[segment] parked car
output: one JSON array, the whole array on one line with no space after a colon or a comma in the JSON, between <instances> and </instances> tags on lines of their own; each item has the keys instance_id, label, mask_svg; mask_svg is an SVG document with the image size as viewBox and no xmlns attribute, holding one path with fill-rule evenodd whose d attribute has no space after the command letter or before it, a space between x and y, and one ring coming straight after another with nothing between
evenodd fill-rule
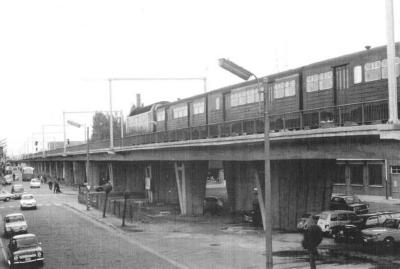
<instances>
[{"instance_id":1,"label":"parked car","mask_svg":"<svg viewBox=\"0 0 400 269\"><path fill-rule=\"evenodd\" d=\"M20 201L20 207L22 210L25 209L36 209L37 207L37 202L32 194L23 194Z\"/></svg>"},{"instance_id":2,"label":"parked car","mask_svg":"<svg viewBox=\"0 0 400 269\"><path fill-rule=\"evenodd\" d=\"M354 224L348 224L337 226L332 230L332 236L336 242L362 242L362 236L361 231L364 229L380 226L388 219L400 216L400 213L388 212L378 212L372 213L362 215L358 215L363 221L357 224L353 223Z\"/></svg>"},{"instance_id":3,"label":"parked car","mask_svg":"<svg viewBox=\"0 0 400 269\"><path fill-rule=\"evenodd\" d=\"M15 197L14 196L14 195L7 191L3 189L3 190L0 191L0 201L4 201L6 202Z\"/></svg>"},{"instance_id":4,"label":"parked car","mask_svg":"<svg viewBox=\"0 0 400 269\"><path fill-rule=\"evenodd\" d=\"M3 220L4 226L4 233L6 237L10 235L13 235L19 233L27 233L27 227L28 229L27 223L23 214L19 213L12 213L14 214L9 214L5 216Z\"/></svg>"},{"instance_id":5,"label":"parked car","mask_svg":"<svg viewBox=\"0 0 400 269\"><path fill-rule=\"evenodd\" d=\"M368 213L369 204L361 201L357 196L353 195L349 195L335 194L337 195L332 195L330 203L330 210L347 210L355 212L357 214L364 214Z\"/></svg>"},{"instance_id":6,"label":"parked car","mask_svg":"<svg viewBox=\"0 0 400 269\"><path fill-rule=\"evenodd\" d=\"M337 226L353 223L354 224L358 224L362 222L362 219L356 215L353 211L338 210L334 210L332 211L326 211L322 212L318 221L317 224L325 234L332 235L332 230Z\"/></svg>"},{"instance_id":7,"label":"parked car","mask_svg":"<svg viewBox=\"0 0 400 269\"><path fill-rule=\"evenodd\" d=\"M208 213L212 215L221 215L221 214L223 210L223 202L220 198L213 196L208 196L210 197L205 197L203 204L203 213L206 214Z\"/></svg>"},{"instance_id":8,"label":"parked car","mask_svg":"<svg viewBox=\"0 0 400 269\"><path fill-rule=\"evenodd\" d=\"M300 232L304 232L309 227L312 225L318 224L317 223L319 219L320 215L321 214L308 213L306 213L302 215L298 222L297 226L297 230Z\"/></svg>"},{"instance_id":9,"label":"parked car","mask_svg":"<svg viewBox=\"0 0 400 269\"><path fill-rule=\"evenodd\" d=\"M12 237L8 245L8 259L7 261L10 267L20 264L33 263L40 263L42 264L44 260L43 251L41 244L37 239L36 235L32 234L25 234L23 235L17 235Z\"/></svg>"},{"instance_id":10,"label":"parked car","mask_svg":"<svg viewBox=\"0 0 400 269\"><path fill-rule=\"evenodd\" d=\"M30 188L39 188L41 187L41 183L39 179L37 178L33 178L32 180L31 178L30 184Z\"/></svg>"},{"instance_id":11,"label":"parked car","mask_svg":"<svg viewBox=\"0 0 400 269\"><path fill-rule=\"evenodd\" d=\"M14 199L21 199L21 197L24 192L24 190L23 185L19 184L14 184L11 189L11 193L14 194Z\"/></svg>"},{"instance_id":12,"label":"parked car","mask_svg":"<svg viewBox=\"0 0 400 269\"><path fill-rule=\"evenodd\" d=\"M370 228L362 230L362 237L364 244L368 247L383 247L388 250L393 250L396 244L400 243L400 218L390 218L385 221L381 227Z\"/></svg>"}]
</instances>

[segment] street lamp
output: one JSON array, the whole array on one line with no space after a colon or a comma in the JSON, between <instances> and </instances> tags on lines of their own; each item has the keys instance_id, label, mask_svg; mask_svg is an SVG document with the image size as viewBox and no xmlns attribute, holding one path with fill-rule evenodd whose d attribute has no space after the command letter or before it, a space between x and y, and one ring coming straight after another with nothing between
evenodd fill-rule
<instances>
[{"instance_id":1,"label":"street lamp","mask_svg":"<svg viewBox=\"0 0 400 269\"><path fill-rule=\"evenodd\" d=\"M113 124L112 103L112 82L115 81L184 81L199 80L203 81L204 91L205 93L207 90L207 78L205 77L152 77L147 78L135 77L131 77L129 78L109 78L108 80L109 92L109 102L110 120L109 118L110 124L109 122L110 130L109 128L110 134L110 151L108 152L112 153L113 151L114 146L113 135Z\"/></svg>"},{"instance_id":2,"label":"street lamp","mask_svg":"<svg viewBox=\"0 0 400 269\"><path fill-rule=\"evenodd\" d=\"M269 118L267 104L268 97L268 93L267 86L265 86L263 91L264 93L264 156L265 160L264 164L265 172L264 170L265 182L265 195L264 204L265 210L264 225L266 241L266 268L273 268L272 249L272 219L271 196L270 157L269 129ZM252 76L256 79L259 95L261 92L260 81L256 75L229 60L223 58L218 61L220 67L243 79L244 80L248 80ZM267 84L269 80L265 79L265 83Z\"/></svg>"},{"instance_id":3,"label":"street lamp","mask_svg":"<svg viewBox=\"0 0 400 269\"><path fill-rule=\"evenodd\" d=\"M62 125L56 124L44 124L46 125L42 125L42 146L43 150L42 154L43 154L42 156L44 159L45 155L45 128L48 127L59 127Z\"/></svg>"},{"instance_id":4,"label":"street lamp","mask_svg":"<svg viewBox=\"0 0 400 269\"><path fill-rule=\"evenodd\" d=\"M64 143L64 149L63 156L66 156L67 141L66 134L66 114L93 114L97 112L109 112L107 111L98 110L94 111L63 111L63 125ZM123 111L121 110L119 111L113 111L120 113L121 123L121 139L125 138L124 137L123 132Z\"/></svg>"},{"instance_id":5,"label":"street lamp","mask_svg":"<svg viewBox=\"0 0 400 269\"><path fill-rule=\"evenodd\" d=\"M79 128L83 127L85 132L86 129L85 136L87 146L86 155L86 181L89 182L89 127L85 125L69 120L68 119L67 123L72 126Z\"/></svg>"}]
</instances>

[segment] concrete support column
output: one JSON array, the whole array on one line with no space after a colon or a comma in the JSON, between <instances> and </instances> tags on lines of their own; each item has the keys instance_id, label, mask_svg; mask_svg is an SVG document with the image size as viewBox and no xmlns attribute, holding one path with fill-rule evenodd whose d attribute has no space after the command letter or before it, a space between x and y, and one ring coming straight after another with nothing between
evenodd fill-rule
<instances>
[{"instance_id":1,"label":"concrete support column","mask_svg":"<svg viewBox=\"0 0 400 269\"><path fill-rule=\"evenodd\" d=\"M54 178L54 174L51 160L49 163L48 161L49 167L49 176L52 178Z\"/></svg>"},{"instance_id":2,"label":"concrete support column","mask_svg":"<svg viewBox=\"0 0 400 269\"><path fill-rule=\"evenodd\" d=\"M365 194L370 194L369 187L369 180L368 167L366 163L364 163L363 166L363 182L364 190Z\"/></svg>"},{"instance_id":3,"label":"concrete support column","mask_svg":"<svg viewBox=\"0 0 400 269\"><path fill-rule=\"evenodd\" d=\"M58 179L59 178L59 174L58 163L57 161L54 162L55 170L55 178Z\"/></svg>"},{"instance_id":4,"label":"concrete support column","mask_svg":"<svg viewBox=\"0 0 400 269\"><path fill-rule=\"evenodd\" d=\"M69 184L73 184L74 182L74 177L72 164L71 162L63 161L63 173L62 177L64 178L65 182Z\"/></svg>"},{"instance_id":5,"label":"concrete support column","mask_svg":"<svg viewBox=\"0 0 400 269\"><path fill-rule=\"evenodd\" d=\"M86 178L85 166L84 162L76 161L74 161L73 164L73 174L74 182L72 183L78 184L82 184L85 182Z\"/></svg>"},{"instance_id":6,"label":"concrete support column","mask_svg":"<svg viewBox=\"0 0 400 269\"><path fill-rule=\"evenodd\" d=\"M346 163L345 170L345 179L346 191L346 195L351 195L351 179L350 177L351 173L349 164Z\"/></svg>"},{"instance_id":7,"label":"concrete support column","mask_svg":"<svg viewBox=\"0 0 400 269\"><path fill-rule=\"evenodd\" d=\"M208 161L193 161L189 162L174 162L175 170L175 174L177 183L180 206L182 215L198 215L203 214L203 203L205 195L206 178L208 170Z\"/></svg>"}]
</instances>

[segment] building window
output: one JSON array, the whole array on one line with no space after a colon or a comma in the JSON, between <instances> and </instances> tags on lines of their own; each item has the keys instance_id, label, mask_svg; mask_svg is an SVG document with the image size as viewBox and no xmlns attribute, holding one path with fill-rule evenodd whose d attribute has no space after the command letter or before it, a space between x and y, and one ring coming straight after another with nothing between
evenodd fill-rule
<instances>
[{"instance_id":1,"label":"building window","mask_svg":"<svg viewBox=\"0 0 400 269\"><path fill-rule=\"evenodd\" d=\"M391 169L391 174L400 174L400 166L392 166L390 167Z\"/></svg>"},{"instance_id":2,"label":"building window","mask_svg":"<svg viewBox=\"0 0 400 269\"><path fill-rule=\"evenodd\" d=\"M243 89L236 91L232 91L230 96L231 106L232 107L259 102L260 99L259 94L257 88L249 88L247 89Z\"/></svg>"},{"instance_id":3,"label":"building window","mask_svg":"<svg viewBox=\"0 0 400 269\"><path fill-rule=\"evenodd\" d=\"M188 113L187 109L187 105L186 104L178 107L175 107L173 110L173 118L176 119L180 118L187 117Z\"/></svg>"},{"instance_id":4,"label":"building window","mask_svg":"<svg viewBox=\"0 0 400 269\"><path fill-rule=\"evenodd\" d=\"M194 115L199 114L205 113L204 112L205 108L204 101L200 101L202 102L197 102L193 103L193 113Z\"/></svg>"},{"instance_id":5,"label":"building window","mask_svg":"<svg viewBox=\"0 0 400 269\"><path fill-rule=\"evenodd\" d=\"M220 108L220 97L217 97L215 100L215 110L219 110Z\"/></svg>"},{"instance_id":6,"label":"building window","mask_svg":"<svg viewBox=\"0 0 400 269\"><path fill-rule=\"evenodd\" d=\"M330 72L326 72L307 76L306 83L306 88L307 92L311 92L321 90L329 89L333 87L332 71L328 71Z\"/></svg>"},{"instance_id":7,"label":"building window","mask_svg":"<svg viewBox=\"0 0 400 269\"><path fill-rule=\"evenodd\" d=\"M369 185L382 185L383 180L382 171L382 164L368 164L368 173Z\"/></svg>"},{"instance_id":8,"label":"building window","mask_svg":"<svg viewBox=\"0 0 400 269\"><path fill-rule=\"evenodd\" d=\"M350 165L350 178L351 184L356 184L363 185L363 166L362 164L356 165L358 164L352 164L354 165Z\"/></svg>"},{"instance_id":9,"label":"building window","mask_svg":"<svg viewBox=\"0 0 400 269\"><path fill-rule=\"evenodd\" d=\"M163 110L158 110L156 115L157 121L165 121L165 109L161 109Z\"/></svg>"},{"instance_id":10,"label":"building window","mask_svg":"<svg viewBox=\"0 0 400 269\"><path fill-rule=\"evenodd\" d=\"M336 171L334 179L333 178L334 183L341 184L345 184L345 164L337 164L336 167Z\"/></svg>"},{"instance_id":11,"label":"building window","mask_svg":"<svg viewBox=\"0 0 400 269\"><path fill-rule=\"evenodd\" d=\"M293 96L296 94L295 84L295 80L291 80L289 81L275 83L273 87L273 98L276 99Z\"/></svg>"},{"instance_id":12,"label":"building window","mask_svg":"<svg viewBox=\"0 0 400 269\"><path fill-rule=\"evenodd\" d=\"M355 66L353 70L354 84L357 84L362 82L362 69L361 65L357 65L359 66Z\"/></svg>"}]
</instances>

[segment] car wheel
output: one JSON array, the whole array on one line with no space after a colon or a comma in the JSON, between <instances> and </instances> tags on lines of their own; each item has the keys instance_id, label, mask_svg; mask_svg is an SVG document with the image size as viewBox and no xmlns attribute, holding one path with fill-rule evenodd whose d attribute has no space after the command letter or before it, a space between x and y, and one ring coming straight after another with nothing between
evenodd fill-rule
<instances>
[{"instance_id":1,"label":"car wheel","mask_svg":"<svg viewBox=\"0 0 400 269\"><path fill-rule=\"evenodd\" d=\"M10 197L6 197L8 198L5 198L5 202L6 202L10 201Z\"/></svg>"},{"instance_id":2,"label":"car wheel","mask_svg":"<svg viewBox=\"0 0 400 269\"><path fill-rule=\"evenodd\" d=\"M394 248L394 239L392 237L388 237L384 239L383 243L386 250L388 250L392 251Z\"/></svg>"}]
</instances>

